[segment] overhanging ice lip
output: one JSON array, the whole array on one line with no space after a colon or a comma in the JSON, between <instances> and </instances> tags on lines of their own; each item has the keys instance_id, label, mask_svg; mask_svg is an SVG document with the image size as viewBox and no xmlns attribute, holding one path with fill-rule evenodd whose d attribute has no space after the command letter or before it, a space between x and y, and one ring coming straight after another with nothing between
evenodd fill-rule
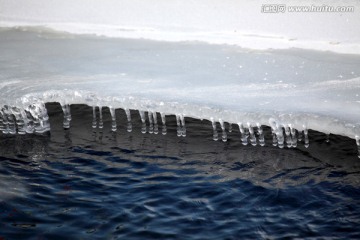
<instances>
[{"instance_id":1,"label":"overhanging ice lip","mask_svg":"<svg viewBox=\"0 0 360 240\"><path fill-rule=\"evenodd\" d=\"M360 56L297 49L256 51L228 45L214 45L198 42L165 42L159 41L110 38L85 35L77 35L48 31L41 28L7 28L0 31L0 47L1 51L0 100L2 104L8 106L3 109L3 116L11 112L13 107L30 111L34 118L39 117L46 120L47 114L39 107L29 110L29 106L45 102L56 101L64 105L68 104L83 103L93 106L105 106L177 115L222 122L241 123L247 126L269 125L273 128L315 129L322 132L338 134L357 139L360 134L360 73L358 69L360 65ZM49 130L38 126L38 132ZM19 116L19 110L15 110L14 115Z\"/></svg>"}]
</instances>

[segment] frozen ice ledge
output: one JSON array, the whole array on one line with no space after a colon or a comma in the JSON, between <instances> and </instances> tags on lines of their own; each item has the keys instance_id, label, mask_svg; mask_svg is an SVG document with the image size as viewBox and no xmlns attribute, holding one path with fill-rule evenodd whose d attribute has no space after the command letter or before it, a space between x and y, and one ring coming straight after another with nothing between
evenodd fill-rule
<instances>
[{"instance_id":1,"label":"frozen ice ledge","mask_svg":"<svg viewBox=\"0 0 360 240\"><path fill-rule=\"evenodd\" d=\"M21 28L0 28L0 130L6 134L42 133L50 130L47 113L44 102L60 102L64 112L64 127L69 129L71 119L70 104L86 104L94 107L93 127L102 127L101 109L108 106L113 119L112 130L116 131L115 108L123 108L128 116L128 130L131 131L131 120L129 110L138 110L142 120L142 132L158 133L160 124L162 133L166 134L166 115L175 114L177 118L179 136L186 136L185 117L211 120L214 130L214 140L221 139L226 142L226 134L230 127L239 126L242 144L264 145L262 126L270 126L273 133L274 145L295 147L300 139L308 146L307 129L347 136L356 140L359 147L360 125L360 55L298 49L276 50L251 50L232 45L212 44L194 41L172 42L137 39L109 38L90 35L78 35L58 32L36 27ZM216 122L220 122L219 136Z\"/></svg>"}]
</instances>

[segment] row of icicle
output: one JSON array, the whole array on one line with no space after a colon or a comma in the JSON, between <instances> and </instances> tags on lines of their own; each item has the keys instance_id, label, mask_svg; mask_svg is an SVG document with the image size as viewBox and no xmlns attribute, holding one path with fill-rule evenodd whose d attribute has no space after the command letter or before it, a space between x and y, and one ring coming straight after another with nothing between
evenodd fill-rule
<instances>
[{"instance_id":1,"label":"row of icicle","mask_svg":"<svg viewBox=\"0 0 360 240\"><path fill-rule=\"evenodd\" d=\"M0 131L6 134L11 134L42 133L50 130L47 111L43 103L39 102L23 109L6 105L0 109ZM274 119L270 121L272 133L272 144L284 149L285 143L288 148L297 146L300 141L304 140L304 146L309 148L309 142L308 131L305 125L302 131L295 129L291 124L283 125L278 125ZM244 146L249 143L254 146L258 145L265 146L265 139L263 129L259 123L254 124L248 123L237 123L241 136L241 141ZM156 112L146 111L139 110L140 117L142 122L141 133L159 134L158 116ZM228 123L228 129L226 129L226 123L221 119L217 120L210 118L213 129L213 140L218 142L219 138L217 127L217 121L220 125L222 134L221 138L223 142L227 142L227 131L231 133L233 124ZM185 116L182 114L176 114L177 132L177 136L182 137L186 136ZM92 128L103 128L102 106L98 107L99 116L97 120L96 107L93 105L93 115ZM64 115L63 126L66 129L70 128L71 117L70 104L61 104ZM112 120L111 130L116 131L117 127L115 111L115 107L109 107ZM167 132L166 121L166 115L160 112L161 120L161 133L165 136ZM127 117L127 131L131 133L132 127L130 109L124 109ZM356 142L358 147L359 157L360 159L360 136L355 136ZM329 134L327 134L326 141L329 142Z\"/></svg>"},{"instance_id":2,"label":"row of icicle","mask_svg":"<svg viewBox=\"0 0 360 240\"><path fill-rule=\"evenodd\" d=\"M304 126L302 131L293 128L291 124L280 126L276 124L272 124L271 128L272 132L272 145L284 149L285 143L288 148L297 147L298 142L304 141L304 147L309 148L309 142L308 129ZM255 127L250 123L237 123L241 136L242 145L248 145L248 143L254 146L258 144L261 146L265 146L265 139L262 124L257 123ZM139 114L142 122L141 133L159 134L158 116L156 112L148 111L146 112L139 109ZM185 116L182 114L176 114L177 132L177 137L185 137L186 135ZM102 107L99 107L99 121L97 121L96 111L96 107L93 105L93 120L92 127L94 128L98 127L103 129ZM223 142L227 142L226 123L220 118L219 121L222 133L221 138ZM217 128L217 122L211 117L211 121L213 129L213 141L219 141L219 136ZM112 120L112 131L116 131L117 128L115 112L115 108L109 107ZM132 132L131 114L129 109L124 109L127 117L127 131ZM162 127L161 131L164 136L167 132L166 121L166 115L160 112ZM360 139L356 136L356 141L358 148L360 159ZM232 132L232 128L233 124L228 123L228 132ZM326 142L329 142L329 134L326 134ZM147 121L149 125L147 126Z\"/></svg>"},{"instance_id":3,"label":"row of icicle","mask_svg":"<svg viewBox=\"0 0 360 240\"><path fill-rule=\"evenodd\" d=\"M46 132L50 130L49 118L44 103L38 102L28 106L24 108L13 107L8 105L4 105L0 110L0 131L6 134L15 134L38 133L42 133Z\"/></svg>"}]
</instances>

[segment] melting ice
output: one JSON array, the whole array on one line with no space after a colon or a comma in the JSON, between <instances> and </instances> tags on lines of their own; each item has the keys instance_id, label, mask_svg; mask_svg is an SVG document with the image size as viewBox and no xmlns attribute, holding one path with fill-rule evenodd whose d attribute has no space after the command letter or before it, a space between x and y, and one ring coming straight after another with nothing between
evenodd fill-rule
<instances>
[{"instance_id":1,"label":"melting ice","mask_svg":"<svg viewBox=\"0 0 360 240\"><path fill-rule=\"evenodd\" d=\"M86 104L93 107L93 127L103 128L102 108L109 107L112 118L112 130L117 131L115 112L116 107L125 109L128 121L127 130L132 131L130 109L138 110L142 120L142 132L167 134L166 115L176 114L178 136L186 137L186 117L210 120L213 125L213 139L227 141L227 132L237 125L241 133L240 140L245 145L265 145L262 126L266 125L272 128L273 145L280 147L296 147L299 141L309 146L308 129L347 136L355 139L359 147L360 125L360 56L356 55L296 49L280 50L252 50L230 45L214 45L201 42L173 42L99 37L88 35L73 35L33 27L35 28L3 28L0 32L0 131L11 134L40 133L50 130L47 113L44 102L60 102L64 113L64 128L69 128L71 124L70 104Z\"/></svg>"}]
</instances>

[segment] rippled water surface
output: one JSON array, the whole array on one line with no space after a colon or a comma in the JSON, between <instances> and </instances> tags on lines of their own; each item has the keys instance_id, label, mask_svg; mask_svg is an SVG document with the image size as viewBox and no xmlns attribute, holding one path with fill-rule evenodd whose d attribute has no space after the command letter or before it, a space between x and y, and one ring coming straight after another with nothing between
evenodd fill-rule
<instances>
[{"instance_id":1,"label":"rippled water surface","mask_svg":"<svg viewBox=\"0 0 360 240\"><path fill-rule=\"evenodd\" d=\"M212 130L210 122L187 119L188 137L176 137L176 117L168 117L168 135L141 134L141 126L138 114L133 112L133 132L127 133L124 112L117 109L119 127L115 134L110 131L110 119L108 109L104 111L105 127L101 130L91 128L91 108L82 105L72 106L73 119L70 130L62 130L62 112L59 104L48 104L52 130L51 134L18 136L0 135L0 239L218 239L339 238L343 239L360 238L360 165L354 140L332 135L328 144L324 134L310 131L310 147L306 150L302 145L295 149L279 149L271 145L270 134L266 134L266 147L242 146L237 128L229 136L229 142L212 142Z\"/></svg>"}]
</instances>

